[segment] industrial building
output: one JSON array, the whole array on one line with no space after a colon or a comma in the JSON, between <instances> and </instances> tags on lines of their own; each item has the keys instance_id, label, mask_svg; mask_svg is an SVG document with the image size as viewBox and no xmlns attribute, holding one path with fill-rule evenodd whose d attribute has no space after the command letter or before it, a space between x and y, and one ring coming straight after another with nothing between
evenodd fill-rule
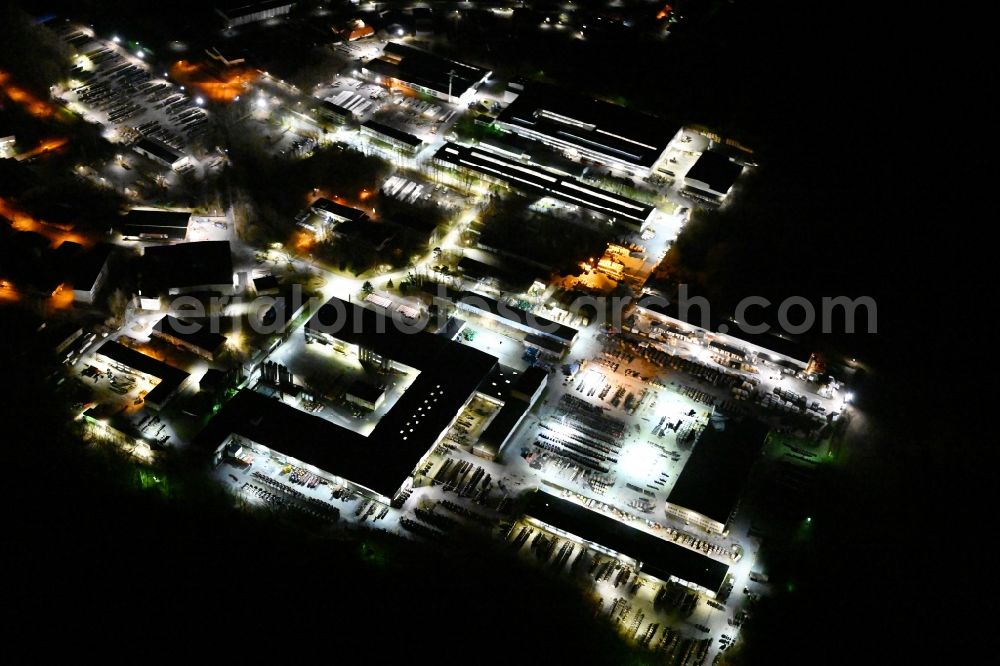
<instances>
[{"instance_id":1,"label":"industrial building","mask_svg":"<svg viewBox=\"0 0 1000 666\"><path fill-rule=\"evenodd\" d=\"M480 435L472 450L475 455L494 461L508 442L530 409L537 401L543 393L548 381L548 373L536 366L531 366L513 380L503 405L493 416Z\"/></svg>"},{"instance_id":2,"label":"industrial building","mask_svg":"<svg viewBox=\"0 0 1000 666\"><path fill-rule=\"evenodd\" d=\"M578 338L579 330L520 309L512 307L495 299L474 292L464 291L455 295L455 304L459 308L496 321L526 333L542 336L568 347Z\"/></svg>"},{"instance_id":3,"label":"industrial building","mask_svg":"<svg viewBox=\"0 0 1000 666\"><path fill-rule=\"evenodd\" d=\"M708 195L721 202L729 193L743 170L742 166L719 152L711 150L705 150L696 160L684 177L684 183L686 187Z\"/></svg>"},{"instance_id":4,"label":"industrial building","mask_svg":"<svg viewBox=\"0 0 1000 666\"><path fill-rule=\"evenodd\" d=\"M352 403L371 411L375 410L383 403L385 395L385 390L368 382L360 380L354 380L348 388L346 394L346 400Z\"/></svg>"},{"instance_id":5,"label":"industrial building","mask_svg":"<svg viewBox=\"0 0 1000 666\"><path fill-rule=\"evenodd\" d=\"M690 457L684 466L667 498L666 513L689 524L695 525L715 534L726 534L728 525L736 510L751 468L759 457L770 428L752 419L741 421L712 419L701 434Z\"/></svg>"},{"instance_id":6,"label":"industrial building","mask_svg":"<svg viewBox=\"0 0 1000 666\"><path fill-rule=\"evenodd\" d=\"M336 103L328 99L320 100L320 103L317 112L320 118L336 124L344 125L350 122L353 117L353 113L351 109Z\"/></svg>"},{"instance_id":7,"label":"industrial building","mask_svg":"<svg viewBox=\"0 0 1000 666\"><path fill-rule=\"evenodd\" d=\"M108 275L112 247L102 244L90 249L72 241L64 241L53 251L49 238L36 233L27 231L17 231L4 224L0 224L0 288L11 294L26 294L45 299L61 294L66 290L73 289L73 302L89 304L94 302Z\"/></svg>"},{"instance_id":8,"label":"industrial building","mask_svg":"<svg viewBox=\"0 0 1000 666\"><path fill-rule=\"evenodd\" d=\"M173 170L177 170L189 164L191 159L166 144L150 137L144 137L131 146L137 153L153 161L170 168Z\"/></svg>"},{"instance_id":9,"label":"industrial building","mask_svg":"<svg viewBox=\"0 0 1000 666\"><path fill-rule=\"evenodd\" d=\"M451 103L464 104L470 101L478 88L489 78L491 71L456 61L399 43L389 42L385 47L383 55L364 64L362 72L377 82L390 86L398 86Z\"/></svg>"},{"instance_id":10,"label":"industrial building","mask_svg":"<svg viewBox=\"0 0 1000 666\"><path fill-rule=\"evenodd\" d=\"M663 297L652 298L644 297L636 302L637 309L669 330L678 334L705 339L722 355L730 358L765 361L795 372L800 372L806 369L813 355L808 349L795 340L777 333L747 333L741 330L740 324L732 319L722 319L711 316L711 312L704 316L703 309L694 304L686 312L675 302L664 303ZM717 332L725 325L726 334Z\"/></svg>"},{"instance_id":11,"label":"industrial building","mask_svg":"<svg viewBox=\"0 0 1000 666\"><path fill-rule=\"evenodd\" d=\"M44 321L36 331L43 347L51 349L56 356L70 350L69 354L72 354L71 346L83 337L83 329L77 322L65 322L51 325Z\"/></svg>"},{"instance_id":12,"label":"industrial building","mask_svg":"<svg viewBox=\"0 0 1000 666\"><path fill-rule=\"evenodd\" d=\"M563 153L551 151L545 146L524 137L508 133L498 137L491 134L480 139L477 146L486 150L517 161L541 168L556 175L580 179L586 171L586 165L566 157Z\"/></svg>"},{"instance_id":13,"label":"industrial building","mask_svg":"<svg viewBox=\"0 0 1000 666\"><path fill-rule=\"evenodd\" d=\"M162 246L145 247L140 271L140 297L145 298L157 298L162 294L174 295L196 292L210 292L230 295L235 292L235 285L231 249L228 241L201 241Z\"/></svg>"},{"instance_id":14,"label":"industrial building","mask_svg":"<svg viewBox=\"0 0 1000 666\"><path fill-rule=\"evenodd\" d=\"M532 349L544 357L550 357L556 360L561 360L565 355L568 349L565 344L553 339L534 333L530 333L524 337L523 345L527 349Z\"/></svg>"},{"instance_id":15,"label":"industrial building","mask_svg":"<svg viewBox=\"0 0 1000 666\"><path fill-rule=\"evenodd\" d=\"M50 264L53 270L52 277L60 280L63 288L72 288L74 302L88 304L94 303L98 293L105 283L109 270L109 260L112 250L112 246L101 244L89 250L72 241L63 241L51 254Z\"/></svg>"},{"instance_id":16,"label":"industrial building","mask_svg":"<svg viewBox=\"0 0 1000 666\"><path fill-rule=\"evenodd\" d=\"M513 102L499 114L494 125L502 130L538 141L572 156L593 160L603 165L620 169L632 175L647 176L653 167L662 157L679 128L671 128L661 119L606 102L579 95L546 84L532 83L524 87Z\"/></svg>"},{"instance_id":17,"label":"industrial building","mask_svg":"<svg viewBox=\"0 0 1000 666\"><path fill-rule=\"evenodd\" d=\"M265 1L247 4L230 4L223 8L216 7L215 11L222 19L226 28L231 28L252 23L259 22L288 15L296 3L288 0L265 0Z\"/></svg>"},{"instance_id":18,"label":"industrial building","mask_svg":"<svg viewBox=\"0 0 1000 666\"><path fill-rule=\"evenodd\" d=\"M374 28L363 21L359 19L355 19L348 22L345 26L338 30L334 30L346 41L351 42L368 37L374 36L375 32Z\"/></svg>"},{"instance_id":19,"label":"industrial building","mask_svg":"<svg viewBox=\"0 0 1000 666\"><path fill-rule=\"evenodd\" d=\"M112 250L110 246L100 245L90 250L80 253L73 265L69 281L73 287L75 303L93 304L99 292L105 283L109 270L109 260Z\"/></svg>"},{"instance_id":20,"label":"industrial building","mask_svg":"<svg viewBox=\"0 0 1000 666\"><path fill-rule=\"evenodd\" d=\"M219 352L223 349L227 339L224 335L211 332L204 323L182 320L168 314L163 317L154 325L151 335L179 348L198 355L208 360L214 360Z\"/></svg>"},{"instance_id":21,"label":"industrial building","mask_svg":"<svg viewBox=\"0 0 1000 666\"><path fill-rule=\"evenodd\" d=\"M508 263L517 264L516 269L509 269L505 267L479 261L468 256L463 256L458 262L457 267L467 279L487 281L493 283L501 290L514 293L523 293L529 289L541 271L534 267L508 258Z\"/></svg>"},{"instance_id":22,"label":"industrial building","mask_svg":"<svg viewBox=\"0 0 1000 666\"><path fill-rule=\"evenodd\" d=\"M361 222L367 219L367 215L364 211L346 206L335 202L324 197L320 197L313 202L311 206L311 211L320 216L328 223L334 224L347 221Z\"/></svg>"},{"instance_id":23,"label":"industrial building","mask_svg":"<svg viewBox=\"0 0 1000 666\"><path fill-rule=\"evenodd\" d=\"M270 274L252 278L252 283L256 294L260 296L267 295L276 295L280 289L280 284L276 277Z\"/></svg>"},{"instance_id":24,"label":"industrial building","mask_svg":"<svg viewBox=\"0 0 1000 666\"><path fill-rule=\"evenodd\" d=\"M525 521L607 554L632 560L639 571L665 582L674 581L699 590L714 598L725 582L728 572L728 565L704 554L638 529L576 502L559 497L544 490L538 490L532 496L524 512Z\"/></svg>"},{"instance_id":25,"label":"industrial building","mask_svg":"<svg viewBox=\"0 0 1000 666\"><path fill-rule=\"evenodd\" d=\"M583 183L575 179L561 176L542 168L525 164L519 161L473 147L447 142L434 154L434 160L439 166L472 173L490 182L502 183L514 189L542 197L550 197L597 214L632 231L638 231L654 217L655 207Z\"/></svg>"},{"instance_id":26,"label":"industrial building","mask_svg":"<svg viewBox=\"0 0 1000 666\"><path fill-rule=\"evenodd\" d=\"M187 372L126 346L114 340L107 340L97 349L96 354L106 360L109 365L122 372L141 374L157 382L156 386L144 396L145 405L155 410L161 410L189 378Z\"/></svg>"},{"instance_id":27,"label":"industrial building","mask_svg":"<svg viewBox=\"0 0 1000 666\"><path fill-rule=\"evenodd\" d=\"M310 343L329 345L334 351L350 355L372 369L385 372L401 366L418 371L413 382L367 436L246 389L229 402L198 437L201 447L211 454L215 463L221 462L234 442L262 453L295 462L321 476L346 481L369 494L386 501L393 499L431 449L440 441L498 363L494 356L435 334L415 331L413 325L361 306L335 298L323 305L306 325L304 334Z\"/></svg>"},{"instance_id":28,"label":"industrial building","mask_svg":"<svg viewBox=\"0 0 1000 666\"><path fill-rule=\"evenodd\" d=\"M182 212L157 209L132 209L116 224L116 228L125 240L148 240L181 241L186 238L191 216L191 212Z\"/></svg>"},{"instance_id":29,"label":"industrial building","mask_svg":"<svg viewBox=\"0 0 1000 666\"><path fill-rule=\"evenodd\" d=\"M423 144L422 140L416 136L379 122L369 120L361 124L360 130L361 134L386 143L406 153L413 154L417 153Z\"/></svg>"}]
</instances>

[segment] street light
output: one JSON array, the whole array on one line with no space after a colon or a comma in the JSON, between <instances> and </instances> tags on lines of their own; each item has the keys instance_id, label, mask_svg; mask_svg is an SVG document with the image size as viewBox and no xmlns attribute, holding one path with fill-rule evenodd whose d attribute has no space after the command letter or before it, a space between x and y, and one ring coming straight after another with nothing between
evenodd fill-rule
<instances>
[{"instance_id":1,"label":"street light","mask_svg":"<svg viewBox=\"0 0 1000 666\"><path fill-rule=\"evenodd\" d=\"M116 35L112 37L112 41L116 44L120 44L121 43L121 39Z\"/></svg>"}]
</instances>

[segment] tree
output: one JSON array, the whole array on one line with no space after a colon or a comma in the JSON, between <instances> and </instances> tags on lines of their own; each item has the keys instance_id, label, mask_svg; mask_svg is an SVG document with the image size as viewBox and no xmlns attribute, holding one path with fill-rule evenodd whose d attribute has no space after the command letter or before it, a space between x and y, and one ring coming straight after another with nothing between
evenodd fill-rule
<instances>
[{"instance_id":1,"label":"tree","mask_svg":"<svg viewBox=\"0 0 1000 666\"><path fill-rule=\"evenodd\" d=\"M362 289L363 293L369 294L373 292L374 288L371 282L366 280L363 284Z\"/></svg>"},{"instance_id":2,"label":"tree","mask_svg":"<svg viewBox=\"0 0 1000 666\"><path fill-rule=\"evenodd\" d=\"M124 322L130 300L122 289L116 288L110 295L108 299L108 309L116 327L120 327Z\"/></svg>"},{"instance_id":3,"label":"tree","mask_svg":"<svg viewBox=\"0 0 1000 666\"><path fill-rule=\"evenodd\" d=\"M50 86L65 78L69 73L70 53L68 47L52 31L35 21L23 11L4 2L0 7L0 69L5 70L13 76L17 85L44 99L48 97Z\"/></svg>"}]
</instances>

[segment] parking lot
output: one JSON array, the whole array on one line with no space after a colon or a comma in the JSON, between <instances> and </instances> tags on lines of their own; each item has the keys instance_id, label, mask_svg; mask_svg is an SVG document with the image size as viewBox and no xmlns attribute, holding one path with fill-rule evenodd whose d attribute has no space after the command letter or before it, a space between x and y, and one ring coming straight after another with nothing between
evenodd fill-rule
<instances>
[{"instance_id":1,"label":"parking lot","mask_svg":"<svg viewBox=\"0 0 1000 666\"><path fill-rule=\"evenodd\" d=\"M189 153L189 145L208 130L208 112L199 105L199 98L189 96L182 86L177 86L167 80L165 73L154 72L148 64L113 42L97 39L86 29L70 27L61 36L79 52L70 79L76 84L62 95L70 108L81 112L87 120L98 123L116 132L117 138L130 144L142 137L154 138L182 153Z\"/></svg>"},{"instance_id":2,"label":"parking lot","mask_svg":"<svg viewBox=\"0 0 1000 666\"><path fill-rule=\"evenodd\" d=\"M373 115L374 120L392 126L419 137L429 144L444 139L460 114L460 110L440 100L426 100L394 90L391 99L379 107Z\"/></svg>"},{"instance_id":3,"label":"parking lot","mask_svg":"<svg viewBox=\"0 0 1000 666\"><path fill-rule=\"evenodd\" d=\"M468 205L467 199L452 189L440 183L436 183L418 176L412 173L407 173L406 177L398 175L391 176L382 184L381 193L385 196L413 204L432 204L440 207L447 211L456 211Z\"/></svg>"},{"instance_id":4,"label":"parking lot","mask_svg":"<svg viewBox=\"0 0 1000 666\"><path fill-rule=\"evenodd\" d=\"M232 227L226 216L214 216L208 217L192 216L188 229L187 241L207 241L230 240L233 238L234 234Z\"/></svg>"}]
</instances>

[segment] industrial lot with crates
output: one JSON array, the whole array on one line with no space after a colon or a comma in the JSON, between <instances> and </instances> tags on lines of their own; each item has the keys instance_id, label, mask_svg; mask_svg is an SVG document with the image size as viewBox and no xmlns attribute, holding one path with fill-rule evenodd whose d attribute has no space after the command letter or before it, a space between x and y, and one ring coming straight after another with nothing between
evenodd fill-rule
<instances>
[{"instance_id":1,"label":"industrial lot with crates","mask_svg":"<svg viewBox=\"0 0 1000 666\"><path fill-rule=\"evenodd\" d=\"M752 150L707 128L677 123L684 109L664 109L663 117L584 93L548 72L516 73L508 55L473 50L467 58L441 36L464 15L435 5L398 10L378 3L302 3L276 1L207 6L200 16L213 43L195 48L176 36L161 48L68 20L55 32L71 56L70 73L34 111L73 114L111 146L110 154L70 165L75 184L100 192L100 224L90 228L71 206L37 208L39 182L25 178L27 196L0 196L0 304L27 304L47 322L36 328L82 393L72 409L90 441L109 443L152 468L174 459L192 464L231 494L235 505L292 514L333 531L361 526L445 548L473 533L573 584L634 647L667 652L672 664L710 664L737 639L765 586L765 526L756 508L774 495L791 507L832 452L850 414L859 365L828 360L791 334L745 332L740 316L670 302L670 256L693 218L738 207L758 166ZM489 19L585 42L590 26L624 25L622 2L596 13L569 3L557 11L489 7ZM34 159L10 136L2 153L30 165Z\"/></svg>"}]
</instances>

